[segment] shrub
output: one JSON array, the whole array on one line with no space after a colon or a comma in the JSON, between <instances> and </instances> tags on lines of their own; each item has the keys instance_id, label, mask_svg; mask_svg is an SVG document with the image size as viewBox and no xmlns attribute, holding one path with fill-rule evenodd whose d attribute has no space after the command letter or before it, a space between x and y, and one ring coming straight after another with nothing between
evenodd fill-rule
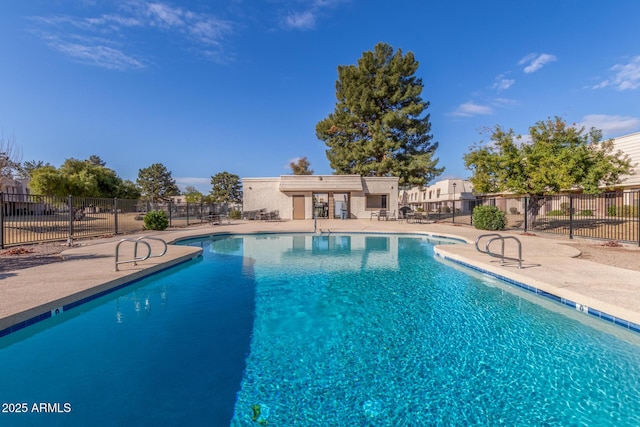
<instances>
[{"instance_id":1,"label":"shrub","mask_svg":"<svg viewBox=\"0 0 640 427\"><path fill-rule=\"evenodd\" d=\"M166 229L169 225L169 221L167 215L164 211L150 211L144 216L145 229L152 230L162 230Z\"/></svg>"},{"instance_id":2,"label":"shrub","mask_svg":"<svg viewBox=\"0 0 640 427\"><path fill-rule=\"evenodd\" d=\"M579 212L579 215L584 216L593 216L593 211L591 210L583 210Z\"/></svg>"},{"instance_id":3,"label":"shrub","mask_svg":"<svg viewBox=\"0 0 640 427\"><path fill-rule=\"evenodd\" d=\"M506 214L494 206L478 206L474 208L472 216L475 228L483 230L503 230L507 224Z\"/></svg>"},{"instance_id":4,"label":"shrub","mask_svg":"<svg viewBox=\"0 0 640 427\"><path fill-rule=\"evenodd\" d=\"M235 209L229 211L229 218L232 219L236 220L241 218L241 211L239 210L235 210Z\"/></svg>"},{"instance_id":5,"label":"shrub","mask_svg":"<svg viewBox=\"0 0 640 427\"><path fill-rule=\"evenodd\" d=\"M563 215L569 215L570 213L570 203L565 202L560 204L560 210L561 210Z\"/></svg>"},{"instance_id":6,"label":"shrub","mask_svg":"<svg viewBox=\"0 0 640 427\"><path fill-rule=\"evenodd\" d=\"M637 210L636 206L630 205L624 205L619 207L615 205L612 205L607 208L607 215L612 216L618 216L622 217L637 216Z\"/></svg>"},{"instance_id":7,"label":"shrub","mask_svg":"<svg viewBox=\"0 0 640 427\"><path fill-rule=\"evenodd\" d=\"M515 207L511 207L509 208L510 214L514 215L519 214L520 214L517 208Z\"/></svg>"},{"instance_id":8,"label":"shrub","mask_svg":"<svg viewBox=\"0 0 640 427\"><path fill-rule=\"evenodd\" d=\"M441 209L441 213L451 213L451 208L448 206L443 206Z\"/></svg>"},{"instance_id":9,"label":"shrub","mask_svg":"<svg viewBox=\"0 0 640 427\"><path fill-rule=\"evenodd\" d=\"M565 214L562 210L552 210L547 213L547 216L560 216L567 215L569 214Z\"/></svg>"}]
</instances>

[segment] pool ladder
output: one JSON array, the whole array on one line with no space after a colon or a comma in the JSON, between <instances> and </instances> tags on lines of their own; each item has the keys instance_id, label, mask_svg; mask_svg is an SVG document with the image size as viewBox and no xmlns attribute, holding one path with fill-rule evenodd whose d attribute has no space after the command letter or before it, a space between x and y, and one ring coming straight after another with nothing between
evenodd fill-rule
<instances>
[{"instance_id":1,"label":"pool ladder","mask_svg":"<svg viewBox=\"0 0 640 427\"><path fill-rule=\"evenodd\" d=\"M491 233L487 234L483 234L477 237L475 241L475 246L478 251L500 259L501 266L503 265L505 260L518 262L518 268L522 269L522 245L519 239L513 236L503 236L497 233ZM505 256L505 240L515 240L518 246L518 257L516 258ZM490 251L490 245L495 241L501 241L501 253L497 254ZM490 239L486 242L485 250L480 249L479 244L481 239L488 238Z\"/></svg>"},{"instance_id":2,"label":"pool ladder","mask_svg":"<svg viewBox=\"0 0 640 427\"><path fill-rule=\"evenodd\" d=\"M120 240L116 246L115 253L115 271L119 271L118 264L131 263L137 266L137 262L146 260L155 257L161 257L165 255L168 249L166 241L160 238L147 236L142 236L135 239L131 238L125 238ZM134 243L134 254L133 259L119 260L119 253L120 245L125 242L130 242ZM158 254L152 254L151 245L146 240L153 240L162 242L163 246L162 252ZM138 256L138 247L140 243L147 247L147 254L143 256Z\"/></svg>"}]
</instances>

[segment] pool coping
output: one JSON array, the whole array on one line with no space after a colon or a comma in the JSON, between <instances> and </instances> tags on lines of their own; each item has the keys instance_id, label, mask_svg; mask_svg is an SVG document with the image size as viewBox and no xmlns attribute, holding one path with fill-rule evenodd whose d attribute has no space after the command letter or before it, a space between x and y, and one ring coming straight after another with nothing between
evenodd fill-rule
<instances>
[{"instance_id":1,"label":"pool coping","mask_svg":"<svg viewBox=\"0 0 640 427\"><path fill-rule=\"evenodd\" d=\"M636 333L640 334L640 324L618 317L608 313L575 301L544 290L534 286L470 263L461 260L446 254L441 248L434 248L435 255L445 260L484 275L497 279L506 284L515 286L538 296L560 304L577 311L596 318L616 325Z\"/></svg>"}]
</instances>

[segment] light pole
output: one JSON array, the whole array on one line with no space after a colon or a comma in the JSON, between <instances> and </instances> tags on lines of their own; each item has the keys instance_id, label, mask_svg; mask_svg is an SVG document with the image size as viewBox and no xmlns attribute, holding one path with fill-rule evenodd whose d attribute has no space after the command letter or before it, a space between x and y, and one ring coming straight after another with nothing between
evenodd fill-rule
<instances>
[{"instance_id":1,"label":"light pole","mask_svg":"<svg viewBox=\"0 0 640 427\"><path fill-rule=\"evenodd\" d=\"M453 213L452 222L455 223L455 207L456 189L456 185L457 185L454 181L453 186Z\"/></svg>"}]
</instances>

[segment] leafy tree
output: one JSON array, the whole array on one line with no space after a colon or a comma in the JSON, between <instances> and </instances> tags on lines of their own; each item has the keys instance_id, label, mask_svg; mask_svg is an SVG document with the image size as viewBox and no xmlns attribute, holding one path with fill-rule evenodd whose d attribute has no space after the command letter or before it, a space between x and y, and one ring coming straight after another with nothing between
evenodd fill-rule
<instances>
[{"instance_id":1,"label":"leafy tree","mask_svg":"<svg viewBox=\"0 0 640 427\"><path fill-rule=\"evenodd\" d=\"M372 51L364 52L357 65L339 66L336 87L337 101L334 112L316 125L316 136L328 146L326 153L332 167L337 174L358 174L364 176L398 176L400 185L423 185L442 173L444 168L436 168L438 159L433 157L438 146L438 142L432 142L430 115L424 114L430 104L421 99L423 81L415 76L419 64L410 51L405 56L399 48L395 53L392 47L380 42Z\"/></svg>"},{"instance_id":2,"label":"leafy tree","mask_svg":"<svg viewBox=\"0 0 640 427\"><path fill-rule=\"evenodd\" d=\"M62 172L53 166L48 165L33 170L30 174L29 188L33 194L54 195L64 197L72 193L69 181L62 173Z\"/></svg>"},{"instance_id":3,"label":"leafy tree","mask_svg":"<svg viewBox=\"0 0 640 427\"><path fill-rule=\"evenodd\" d=\"M309 168L311 164L306 157L301 157L294 161L290 162L290 166L294 175L312 175L314 171Z\"/></svg>"},{"instance_id":4,"label":"leafy tree","mask_svg":"<svg viewBox=\"0 0 640 427\"><path fill-rule=\"evenodd\" d=\"M141 191L142 198L155 203L169 201L171 196L179 195L179 190L171 173L165 166L159 163L155 163L148 167L139 170L138 177L136 182Z\"/></svg>"},{"instance_id":5,"label":"leafy tree","mask_svg":"<svg viewBox=\"0 0 640 427\"><path fill-rule=\"evenodd\" d=\"M506 131L499 126L492 130L489 144L475 144L464 157L466 168L472 171L473 175L470 179L474 186L475 191L485 193L508 192L530 196L526 214L528 223L532 224L545 200L544 196L568 190L580 190L589 194L596 194L602 192L604 187L609 187L619 183L622 175L630 173L631 165L628 157L619 152L613 152L613 140L602 141L602 131L592 128L586 132L584 127L568 126L560 117L538 122L529 128L529 138L525 141L512 130Z\"/></svg>"},{"instance_id":6,"label":"leafy tree","mask_svg":"<svg viewBox=\"0 0 640 427\"><path fill-rule=\"evenodd\" d=\"M69 195L82 197L123 198L139 198L140 192L132 181L124 181L111 169L90 160L80 160L69 157L59 169L41 162L24 162L21 174L30 177L29 186L33 194L48 194L63 197Z\"/></svg>"},{"instance_id":7,"label":"leafy tree","mask_svg":"<svg viewBox=\"0 0 640 427\"><path fill-rule=\"evenodd\" d=\"M124 199L138 199L142 196L139 188L133 181L129 180L123 180L118 190L116 197Z\"/></svg>"},{"instance_id":8,"label":"leafy tree","mask_svg":"<svg viewBox=\"0 0 640 427\"><path fill-rule=\"evenodd\" d=\"M98 164L90 160L79 160L72 158L66 160L60 168L61 173L69 180L70 190L69 194L76 196L95 197L99 197L108 198L117 196L122 181L113 170Z\"/></svg>"},{"instance_id":9,"label":"leafy tree","mask_svg":"<svg viewBox=\"0 0 640 427\"><path fill-rule=\"evenodd\" d=\"M203 194L199 191L197 190L195 186L186 186L185 191L184 189L183 195L185 196L185 200L189 203L198 203L202 201L203 199Z\"/></svg>"},{"instance_id":10,"label":"leafy tree","mask_svg":"<svg viewBox=\"0 0 640 427\"><path fill-rule=\"evenodd\" d=\"M242 203L242 185L238 176L227 172L221 172L211 177L212 190L211 195L212 201L216 203Z\"/></svg>"}]
</instances>

